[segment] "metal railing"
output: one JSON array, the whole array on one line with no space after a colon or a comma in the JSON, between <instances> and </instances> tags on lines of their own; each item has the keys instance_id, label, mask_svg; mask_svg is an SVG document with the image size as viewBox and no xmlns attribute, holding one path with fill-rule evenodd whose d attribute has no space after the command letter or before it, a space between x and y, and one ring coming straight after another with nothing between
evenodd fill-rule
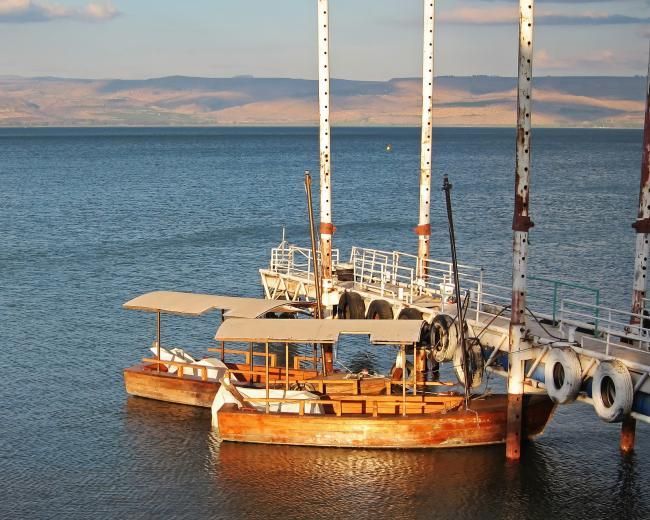
<instances>
[{"instance_id":1,"label":"metal railing","mask_svg":"<svg viewBox=\"0 0 650 520\"><path fill-rule=\"evenodd\" d=\"M650 324L649 317L642 314L636 314L616 309L569 299L561 299L558 317L560 328L564 333L568 333L568 327L593 335L596 339L601 339L605 344L606 354L608 354L615 338L618 347L623 343L628 348L640 348L647 351L650 346Z\"/></svg>"},{"instance_id":2,"label":"metal railing","mask_svg":"<svg viewBox=\"0 0 650 520\"><path fill-rule=\"evenodd\" d=\"M283 242L277 247L271 250L270 270L279 273L286 274L290 274L306 275L308 280L312 280L314 275L313 257L311 248L300 247ZM332 252L332 261L334 266L339 263L339 250L335 248ZM316 251L319 264L321 259L320 251Z\"/></svg>"},{"instance_id":3,"label":"metal railing","mask_svg":"<svg viewBox=\"0 0 650 520\"><path fill-rule=\"evenodd\" d=\"M597 339L602 338L608 351L613 338L618 338L630 344L630 348L646 349L650 344L650 316L641 315L602 306L600 290L584 285L541 277L529 276L530 284L528 298L531 310L537 319L546 319L566 334L567 326L577 328ZM453 266L451 262L431 259L426 261L425 277L417 278L418 259L415 255L399 252L353 247L349 263L353 270L353 280L358 289L417 306L417 297L429 296L439 300L441 312L446 312L447 306L452 313L455 307L451 299L454 295L453 278ZM469 293L470 303L469 316L479 320L482 314L510 316L507 309L511 302L511 287L486 282L484 270L480 267L463 264L459 266L461 297ZM308 281L313 280L313 264L311 249L295 246L284 242L272 250L270 267L274 272L306 276ZM333 266L339 264L339 250L333 250Z\"/></svg>"},{"instance_id":4,"label":"metal railing","mask_svg":"<svg viewBox=\"0 0 650 520\"><path fill-rule=\"evenodd\" d=\"M588 318L593 321L597 332L599 315L600 297L600 290L584 285L541 277L529 276L529 291L528 300L530 308L534 307L536 315L550 319L553 324L557 323L561 303L568 292L570 300L585 300L592 305L593 315Z\"/></svg>"}]
</instances>

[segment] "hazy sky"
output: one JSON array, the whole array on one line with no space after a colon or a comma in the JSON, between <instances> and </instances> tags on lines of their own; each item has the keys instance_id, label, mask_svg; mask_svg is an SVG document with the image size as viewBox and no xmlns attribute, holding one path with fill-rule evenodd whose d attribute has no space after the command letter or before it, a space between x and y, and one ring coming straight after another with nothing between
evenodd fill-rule
<instances>
[{"instance_id":1,"label":"hazy sky","mask_svg":"<svg viewBox=\"0 0 650 520\"><path fill-rule=\"evenodd\" d=\"M258 76L314 78L316 73L316 0L115 0L108 2L90 2L82 0L0 0L0 75L143 78L177 74L215 77L248 74ZM585 75L646 75L650 32L650 0L536 0L535 70L536 74ZM330 0L331 19L332 73L335 77L355 79L384 79L419 75L422 0ZM437 75L516 75L517 0L437 0L435 67Z\"/></svg>"}]
</instances>

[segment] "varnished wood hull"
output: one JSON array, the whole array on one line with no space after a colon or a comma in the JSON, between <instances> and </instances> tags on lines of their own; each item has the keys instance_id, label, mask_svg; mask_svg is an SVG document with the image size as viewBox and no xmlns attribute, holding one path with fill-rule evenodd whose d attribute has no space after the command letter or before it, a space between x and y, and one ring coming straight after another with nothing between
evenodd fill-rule
<instances>
[{"instance_id":1,"label":"varnished wood hull","mask_svg":"<svg viewBox=\"0 0 650 520\"><path fill-rule=\"evenodd\" d=\"M187 376L180 378L175 374L148 369L143 365L137 365L123 370L126 392L130 395L180 404L210 408L216 394L220 387L219 383L215 381L204 381L197 377Z\"/></svg>"},{"instance_id":2,"label":"varnished wood hull","mask_svg":"<svg viewBox=\"0 0 650 520\"><path fill-rule=\"evenodd\" d=\"M199 376L187 376L180 377L176 374L155 371L155 365L140 364L124 369L123 373L126 392L130 395L179 404L210 408L216 394L221 385L215 381L203 381ZM253 370L257 372L253 377L247 376L240 377L248 382L265 383L265 367L255 366ZM291 378L305 379L317 375L314 371L290 369L289 373ZM282 380L285 376L285 369L277 367L272 367L269 372L272 379L278 379ZM248 370L248 364L227 364L232 370Z\"/></svg>"},{"instance_id":3,"label":"varnished wood hull","mask_svg":"<svg viewBox=\"0 0 650 520\"><path fill-rule=\"evenodd\" d=\"M224 406L217 414L220 437L226 441L332 447L369 448L444 448L477 446L504 443L506 436L506 421L507 395L496 395L472 402L471 411L461 410L444 413L402 415L380 415L376 417L358 414L337 416L333 414L300 416L296 414L268 413L239 408L231 404ZM554 409L553 403L545 396L526 396L523 436L529 438L542 433Z\"/></svg>"}]
</instances>

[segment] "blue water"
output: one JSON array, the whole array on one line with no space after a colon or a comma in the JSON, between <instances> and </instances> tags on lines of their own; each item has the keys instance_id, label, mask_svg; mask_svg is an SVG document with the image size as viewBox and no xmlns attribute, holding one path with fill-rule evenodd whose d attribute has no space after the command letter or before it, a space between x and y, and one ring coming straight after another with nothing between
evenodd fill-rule
<instances>
[{"instance_id":1,"label":"blue water","mask_svg":"<svg viewBox=\"0 0 650 520\"><path fill-rule=\"evenodd\" d=\"M269 250L281 240L283 225L289 240L308 245L303 179L303 170L319 171L316 129L257 129L0 129L0 310L3 368L0 390L0 518L223 518L244 517L325 518L556 518L649 518L650 502L646 490L650 477L650 429L641 423L637 430L637 453L625 459L618 452L618 426L603 424L589 407L577 404L560 408L545 434L528 447L519 466L506 465L502 448L413 452L387 452L222 444L210 431L207 411L126 397L120 370L141 358L154 337L155 323L151 315L121 310L122 302L155 288L261 297L258 269L268 263ZM531 274L559 278L601 288L603 302L623 308L629 306L634 244L633 222L636 214L641 151L639 130L535 130L533 140ZM416 238L419 131L415 129L335 129L333 136L335 244L347 255L351 245L414 251ZM449 256L440 177L449 174L452 184L460 261L484 266L490 279L507 282L510 262L514 148L513 129L437 129L435 134L432 256ZM164 323L164 338L203 355L217 325L217 316L196 320L172 318ZM389 357L376 354L375 361L384 369Z\"/></svg>"}]
</instances>

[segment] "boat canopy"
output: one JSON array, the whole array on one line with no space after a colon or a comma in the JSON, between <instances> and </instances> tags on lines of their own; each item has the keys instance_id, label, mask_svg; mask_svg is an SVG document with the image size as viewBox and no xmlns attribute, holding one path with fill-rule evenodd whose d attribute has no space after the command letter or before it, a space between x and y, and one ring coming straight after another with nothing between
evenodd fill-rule
<instances>
[{"instance_id":1,"label":"boat canopy","mask_svg":"<svg viewBox=\"0 0 650 520\"><path fill-rule=\"evenodd\" d=\"M373 320L276 319L266 320L243 319L226 321L218 328L215 338L218 341L249 342L284 342L307 343L336 343L340 334L361 335L369 335L371 343L380 344L411 344L419 342L423 321L419 320Z\"/></svg>"},{"instance_id":2,"label":"boat canopy","mask_svg":"<svg viewBox=\"0 0 650 520\"><path fill-rule=\"evenodd\" d=\"M216 309L227 310L223 317L250 318L256 318L275 309L290 309L290 304L286 301L226 296L170 291L154 291L137 297L125 303L123 307L130 310L139 310L149 312L159 312L192 316L199 316Z\"/></svg>"}]
</instances>

